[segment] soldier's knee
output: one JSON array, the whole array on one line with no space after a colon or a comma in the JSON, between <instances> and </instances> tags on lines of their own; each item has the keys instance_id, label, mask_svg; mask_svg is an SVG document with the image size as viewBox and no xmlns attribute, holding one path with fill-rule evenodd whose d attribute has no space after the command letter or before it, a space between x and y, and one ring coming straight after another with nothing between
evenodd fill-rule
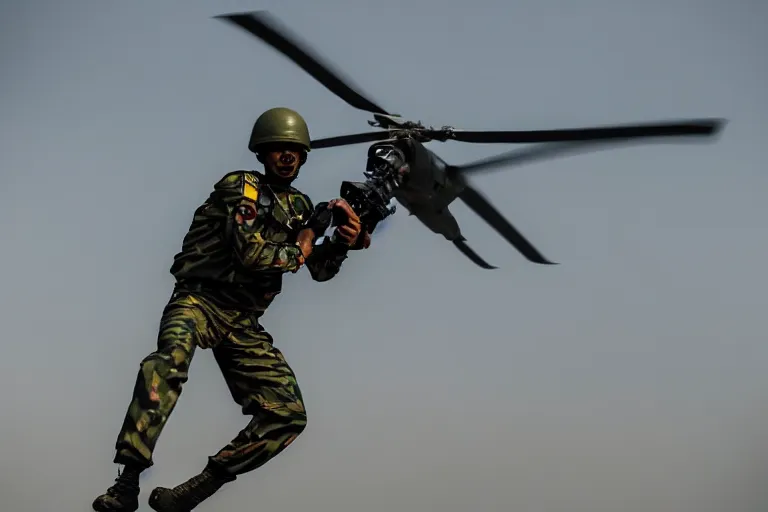
<instances>
[{"instance_id":1,"label":"soldier's knee","mask_svg":"<svg viewBox=\"0 0 768 512\"><path fill-rule=\"evenodd\" d=\"M151 374L155 372L158 367L162 364L156 353L152 353L143 358L140 363L140 368L143 374Z\"/></svg>"},{"instance_id":2,"label":"soldier's knee","mask_svg":"<svg viewBox=\"0 0 768 512\"><path fill-rule=\"evenodd\" d=\"M280 442L280 450L283 450L293 443L303 432L306 428L307 424L307 418L306 413L297 413L288 419L284 435Z\"/></svg>"},{"instance_id":3,"label":"soldier's knee","mask_svg":"<svg viewBox=\"0 0 768 512\"><path fill-rule=\"evenodd\" d=\"M179 385L185 383L188 379L188 360L172 353L159 351L151 353L143 359L140 364L141 372L146 376L156 376L165 381L178 383Z\"/></svg>"},{"instance_id":4,"label":"soldier's knee","mask_svg":"<svg viewBox=\"0 0 768 512\"><path fill-rule=\"evenodd\" d=\"M153 352L142 359L140 363L140 368L146 372L154 372L160 374L167 373L171 366L169 358L167 355L157 352Z\"/></svg>"},{"instance_id":5,"label":"soldier's knee","mask_svg":"<svg viewBox=\"0 0 768 512\"><path fill-rule=\"evenodd\" d=\"M299 411L293 413L290 418L290 423L293 431L298 435L302 433L306 429L307 423L307 415L305 411Z\"/></svg>"},{"instance_id":6,"label":"soldier's knee","mask_svg":"<svg viewBox=\"0 0 768 512\"><path fill-rule=\"evenodd\" d=\"M307 423L307 416L305 411L301 410L294 410L287 414L282 414L279 419L275 418L272 420L278 424L282 424L281 430L289 431L294 434L299 435L306 429Z\"/></svg>"}]
</instances>

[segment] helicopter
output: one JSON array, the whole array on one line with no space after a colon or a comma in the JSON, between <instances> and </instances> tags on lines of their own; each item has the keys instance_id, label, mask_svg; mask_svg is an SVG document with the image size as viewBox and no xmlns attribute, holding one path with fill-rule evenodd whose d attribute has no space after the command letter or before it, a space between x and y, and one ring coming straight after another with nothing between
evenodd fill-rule
<instances>
[{"instance_id":1,"label":"helicopter","mask_svg":"<svg viewBox=\"0 0 768 512\"><path fill-rule=\"evenodd\" d=\"M377 224L396 211L391 201L396 201L434 233L441 235L478 266L485 269L496 269L468 246L457 221L448 208L458 198L531 262L548 265L556 264L543 256L467 179L468 175L608 145L663 138L686 137L710 138L718 134L726 123L723 119L709 118L582 128L527 131L492 131L458 130L448 126L437 128L406 120L402 116L388 112L372 101L322 57L310 49L310 45L302 42L266 10L219 15L214 17L243 29L282 54L349 105L374 115L367 123L378 130L311 140L311 149L329 148L364 143L373 143L369 148L365 182L342 182L342 195L360 216L364 229L372 234ZM458 166L448 164L424 144L432 141L450 141L487 144L540 144L531 148L510 152Z\"/></svg>"}]
</instances>

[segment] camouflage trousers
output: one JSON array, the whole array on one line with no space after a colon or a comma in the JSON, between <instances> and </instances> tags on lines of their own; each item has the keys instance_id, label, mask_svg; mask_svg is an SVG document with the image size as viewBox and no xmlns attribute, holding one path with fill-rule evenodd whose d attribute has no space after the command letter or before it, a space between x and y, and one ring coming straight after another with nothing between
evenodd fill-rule
<instances>
[{"instance_id":1,"label":"camouflage trousers","mask_svg":"<svg viewBox=\"0 0 768 512\"><path fill-rule=\"evenodd\" d=\"M226 446L209 459L233 477L255 469L282 452L306 427L306 414L296 378L281 352L273 346L273 339L260 325L256 314L233 309L221 308L200 295L176 292L171 298L163 313L159 332L157 349L141 362L132 399L116 444L117 453L113 462L147 468L153 465L152 456L157 440L174 408L186 382L191 361L196 349L211 349L220 368L233 398L245 414L253 417L249 424Z\"/></svg>"}]
</instances>

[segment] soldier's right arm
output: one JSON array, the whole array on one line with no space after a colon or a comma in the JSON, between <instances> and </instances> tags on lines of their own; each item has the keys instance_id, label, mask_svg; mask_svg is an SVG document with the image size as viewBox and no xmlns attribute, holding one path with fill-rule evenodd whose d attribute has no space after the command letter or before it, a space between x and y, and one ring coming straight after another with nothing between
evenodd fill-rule
<instances>
[{"instance_id":1,"label":"soldier's right arm","mask_svg":"<svg viewBox=\"0 0 768 512\"><path fill-rule=\"evenodd\" d=\"M303 265L303 256L297 244L272 242L264 238L265 214L259 210L257 202L262 191L258 181L252 174L246 179L246 173L242 171L228 174L215 185L214 192L218 200L225 204L229 217L227 221L229 235L236 257L243 266L251 271L268 270L280 270L294 273Z\"/></svg>"}]
</instances>

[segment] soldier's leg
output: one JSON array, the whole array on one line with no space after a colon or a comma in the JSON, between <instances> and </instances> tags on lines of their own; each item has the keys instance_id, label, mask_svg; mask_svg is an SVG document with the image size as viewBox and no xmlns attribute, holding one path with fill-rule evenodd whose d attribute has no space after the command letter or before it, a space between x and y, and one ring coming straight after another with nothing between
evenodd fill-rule
<instances>
[{"instance_id":1,"label":"soldier's leg","mask_svg":"<svg viewBox=\"0 0 768 512\"><path fill-rule=\"evenodd\" d=\"M281 352L273 346L272 337L254 322L252 329L244 332L233 333L213 350L234 399L242 408L243 414L254 416L247 426L225 447L212 457L203 472L173 489L155 488L150 498L150 507L159 512L188 511L213 494L224 484L234 480L236 476L256 469L283 451L306 428L307 418L300 390L294 374Z\"/></svg>"},{"instance_id":2,"label":"soldier's leg","mask_svg":"<svg viewBox=\"0 0 768 512\"><path fill-rule=\"evenodd\" d=\"M280 350L274 347L272 337L260 327L245 335L233 336L214 351L234 400L242 407L242 414L252 416L251 422L229 444L212 457L211 461L233 476L249 472L260 467L280 453L302 433L307 424L307 417L300 389L294 373Z\"/></svg>"},{"instance_id":3,"label":"soldier's leg","mask_svg":"<svg viewBox=\"0 0 768 512\"><path fill-rule=\"evenodd\" d=\"M183 384L188 380L188 371L195 349L198 345L207 346L212 331L199 302L193 296L179 296L175 295L165 308L160 324L156 350L142 360L135 384L132 398L116 443L115 463L126 465L115 484L93 502L93 509L100 512L119 511L133 511L138 510L139 474L153 464L152 455L157 441L180 396Z\"/></svg>"}]
</instances>

